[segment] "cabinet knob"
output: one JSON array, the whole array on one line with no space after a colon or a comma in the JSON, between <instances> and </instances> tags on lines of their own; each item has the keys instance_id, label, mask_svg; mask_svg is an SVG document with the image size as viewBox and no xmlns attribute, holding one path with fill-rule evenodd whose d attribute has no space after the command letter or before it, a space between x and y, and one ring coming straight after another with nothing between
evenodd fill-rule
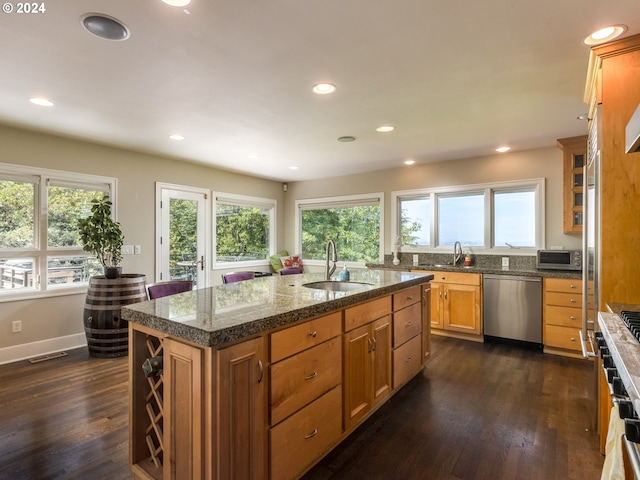
<instances>
[{"instance_id":1,"label":"cabinet knob","mask_svg":"<svg viewBox=\"0 0 640 480\"><path fill-rule=\"evenodd\" d=\"M412 301L413 299L413 297L412 296L408 296L407 299L407 301Z\"/></svg>"},{"instance_id":2,"label":"cabinet knob","mask_svg":"<svg viewBox=\"0 0 640 480\"><path fill-rule=\"evenodd\" d=\"M572 315L571 317L570 315L570 319L572 320L576 320L576 317Z\"/></svg>"},{"instance_id":3,"label":"cabinet knob","mask_svg":"<svg viewBox=\"0 0 640 480\"><path fill-rule=\"evenodd\" d=\"M572 342L576 342L576 338L575 337L571 337L570 339Z\"/></svg>"},{"instance_id":4,"label":"cabinet knob","mask_svg":"<svg viewBox=\"0 0 640 480\"><path fill-rule=\"evenodd\" d=\"M410 321L406 323L405 325L406 327L410 327L414 324Z\"/></svg>"},{"instance_id":5,"label":"cabinet knob","mask_svg":"<svg viewBox=\"0 0 640 480\"><path fill-rule=\"evenodd\" d=\"M315 338L317 336L317 332L316 331L312 331L309 333L310 337Z\"/></svg>"},{"instance_id":6,"label":"cabinet knob","mask_svg":"<svg viewBox=\"0 0 640 480\"><path fill-rule=\"evenodd\" d=\"M410 363L412 361L412 357L409 357L406 359L406 363Z\"/></svg>"},{"instance_id":7,"label":"cabinet knob","mask_svg":"<svg viewBox=\"0 0 640 480\"><path fill-rule=\"evenodd\" d=\"M572 303L576 303L576 299L572 299L574 298L570 299L571 304Z\"/></svg>"},{"instance_id":8,"label":"cabinet knob","mask_svg":"<svg viewBox=\"0 0 640 480\"><path fill-rule=\"evenodd\" d=\"M574 289L578 287L577 286L573 284L572 285L571 283L570 288Z\"/></svg>"}]
</instances>

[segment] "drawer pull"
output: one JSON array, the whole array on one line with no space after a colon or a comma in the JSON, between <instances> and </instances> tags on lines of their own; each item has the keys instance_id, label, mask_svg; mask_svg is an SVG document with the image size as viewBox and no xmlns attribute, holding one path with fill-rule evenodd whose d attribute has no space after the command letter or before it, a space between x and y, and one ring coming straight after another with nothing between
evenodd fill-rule
<instances>
[{"instance_id":1,"label":"drawer pull","mask_svg":"<svg viewBox=\"0 0 640 480\"><path fill-rule=\"evenodd\" d=\"M576 339L575 337L571 337L570 339L573 343L574 341L575 343Z\"/></svg>"},{"instance_id":2,"label":"drawer pull","mask_svg":"<svg viewBox=\"0 0 640 480\"><path fill-rule=\"evenodd\" d=\"M406 323L405 325L406 327L410 327L414 324L410 321Z\"/></svg>"},{"instance_id":3,"label":"drawer pull","mask_svg":"<svg viewBox=\"0 0 640 480\"><path fill-rule=\"evenodd\" d=\"M314 378L317 377L318 374L317 371L314 371L313 373L305 377L305 380L309 380Z\"/></svg>"},{"instance_id":4,"label":"drawer pull","mask_svg":"<svg viewBox=\"0 0 640 480\"><path fill-rule=\"evenodd\" d=\"M412 357L409 357L406 359L406 363L408 363L412 361Z\"/></svg>"},{"instance_id":5,"label":"drawer pull","mask_svg":"<svg viewBox=\"0 0 640 480\"><path fill-rule=\"evenodd\" d=\"M576 300L572 298L571 300L570 298L570 302L572 303L576 303Z\"/></svg>"},{"instance_id":6,"label":"drawer pull","mask_svg":"<svg viewBox=\"0 0 640 480\"><path fill-rule=\"evenodd\" d=\"M316 338L317 334L317 332L316 331L313 331L309 332L310 337L315 338Z\"/></svg>"},{"instance_id":7,"label":"drawer pull","mask_svg":"<svg viewBox=\"0 0 640 480\"><path fill-rule=\"evenodd\" d=\"M413 299L413 297L412 296L408 296L407 299L407 301L412 301Z\"/></svg>"},{"instance_id":8,"label":"drawer pull","mask_svg":"<svg viewBox=\"0 0 640 480\"><path fill-rule=\"evenodd\" d=\"M572 285L571 283L570 288L574 289L578 287L577 286L573 284Z\"/></svg>"},{"instance_id":9,"label":"drawer pull","mask_svg":"<svg viewBox=\"0 0 640 480\"><path fill-rule=\"evenodd\" d=\"M260 384L263 379L263 375L264 371L262 362L260 359L258 362L259 372L258 384L259 382Z\"/></svg>"},{"instance_id":10,"label":"drawer pull","mask_svg":"<svg viewBox=\"0 0 640 480\"><path fill-rule=\"evenodd\" d=\"M571 321L572 320L576 320L576 317L574 316L570 316Z\"/></svg>"},{"instance_id":11,"label":"drawer pull","mask_svg":"<svg viewBox=\"0 0 640 480\"><path fill-rule=\"evenodd\" d=\"M318 429L314 429L310 434L306 435L305 434L305 439L309 439L317 435L318 431Z\"/></svg>"}]
</instances>

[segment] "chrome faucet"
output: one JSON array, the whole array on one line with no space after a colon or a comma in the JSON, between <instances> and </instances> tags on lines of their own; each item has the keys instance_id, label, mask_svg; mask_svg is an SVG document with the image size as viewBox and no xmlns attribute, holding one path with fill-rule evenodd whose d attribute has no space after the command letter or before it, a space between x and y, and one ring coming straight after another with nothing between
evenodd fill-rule
<instances>
[{"instance_id":1,"label":"chrome faucet","mask_svg":"<svg viewBox=\"0 0 640 480\"><path fill-rule=\"evenodd\" d=\"M335 244L333 240L329 239L326 246L326 255L325 274L325 278L328 282L330 280L332 275L336 269L336 264L338 260L336 248ZM330 259L330 249L332 249L332 254L331 258L332 266L329 265Z\"/></svg>"},{"instance_id":2,"label":"chrome faucet","mask_svg":"<svg viewBox=\"0 0 640 480\"><path fill-rule=\"evenodd\" d=\"M463 252L462 251L462 246L460 242L456 241L454 245L453 260L453 266L456 266L458 262L462 259Z\"/></svg>"}]
</instances>

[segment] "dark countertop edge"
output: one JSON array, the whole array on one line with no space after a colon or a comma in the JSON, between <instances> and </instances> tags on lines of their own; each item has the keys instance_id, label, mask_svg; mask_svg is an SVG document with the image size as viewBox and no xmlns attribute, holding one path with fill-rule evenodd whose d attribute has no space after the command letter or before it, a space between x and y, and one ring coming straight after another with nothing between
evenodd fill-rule
<instances>
[{"instance_id":1,"label":"dark countertop edge","mask_svg":"<svg viewBox=\"0 0 640 480\"><path fill-rule=\"evenodd\" d=\"M473 267L469 268L459 267L439 267L419 265L397 265L399 266L384 264L365 264L369 269L381 269L401 271L413 271L440 272L451 272L506 275L517 276L532 276L547 278L557 278L582 279L582 272L558 270L517 269L487 268L489 267Z\"/></svg>"},{"instance_id":2,"label":"dark countertop edge","mask_svg":"<svg viewBox=\"0 0 640 480\"><path fill-rule=\"evenodd\" d=\"M212 331L203 330L194 326L130 309L123 305L121 311L121 318L131 322L136 323L176 338L181 338L206 347L212 347L229 343L266 332L298 321L308 319L393 293L404 289L423 284L433 279L433 275L426 273L422 276L392 284L357 292L343 297L295 309L233 326Z\"/></svg>"}]
</instances>

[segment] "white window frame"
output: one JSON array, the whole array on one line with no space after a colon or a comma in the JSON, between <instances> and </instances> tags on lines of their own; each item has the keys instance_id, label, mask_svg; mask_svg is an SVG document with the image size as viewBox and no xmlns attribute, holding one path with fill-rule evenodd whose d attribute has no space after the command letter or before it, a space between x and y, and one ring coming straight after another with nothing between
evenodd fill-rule
<instances>
[{"instance_id":1,"label":"white window frame","mask_svg":"<svg viewBox=\"0 0 640 480\"><path fill-rule=\"evenodd\" d=\"M295 237L296 253L302 253L302 211L306 209L339 208L337 207L351 207L366 204L378 203L380 213L379 230L379 262L384 262L384 233L385 229L384 202L384 192L375 192L375 193L305 199L296 200L295 205ZM303 259L305 265L323 266L326 262L317 260ZM351 262L350 260L349 265L355 268L366 268L365 262ZM338 259L340 253L338 250Z\"/></svg>"},{"instance_id":2,"label":"white window frame","mask_svg":"<svg viewBox=\"0 0 640 480\"><path fill-rule=\"evenodd\" d=\"M213 232L212 243L213 254L212 257L213 269L219 269L261 267L270 265L268 257L276 253L277 229L277 200L265 198L218 192L214 192L213 196L212 219L213 217L212 228ZM269 251L266 259L262 260L258 260L231 262L218 262L216 249L217 241L217 224L216 220L218 203L233 204L241 206L253 207L269 209Z\"/></svg>"},{"instance_id":3,"label":"white window frame","mask_svg":"<svg viewBox=\"0 0 640 480\"><path fill-rule=\"evenodd\" d=\"M47 203L47 189L49 185L53 185L104 190L109 196L112 203L112 214L117 222L117 178L40 168L0 163L0 179L16 181L35 182L35 209L34 213L35 229L35 245L31 248L0 248L0 258L34 258L34 288L14 291L0 291L0 303L10 301L86 293L88 283L84 282L71 285L48 285L47 278L48 256L84 256L89 258L93 256L79 247L49 247L46 227L48 210Z\"/></svg>"},{"instance_id":4,"label":"white window frame","mask_svg":"<svg viewBox=\"0 0 640 480\"><path fill-rule=\"evenodd\" d=\"M484 246L462 246L476 254L500 255L517 253L519 255L535 255L538 249L544 248L545 240L545 178L535 178L523 180L443 187L398 191L391 192L391 238L395 240L400 234L400 227L399 223L401 218L400 205L400 200L416 197L429 197L431 213L430 224L430 246L419 246L401 245L399 252L418 253L449 253L451 246L441 246L437 244L438 232L438 195L462 194L476 192L484 192ZM535 218L536 230L534 247L522 247L512 248L508 246L493 246L493 193L511 190L517 190L534 189L536 197L535 201L536 207Z\"/></svg>"}]
</instances>

